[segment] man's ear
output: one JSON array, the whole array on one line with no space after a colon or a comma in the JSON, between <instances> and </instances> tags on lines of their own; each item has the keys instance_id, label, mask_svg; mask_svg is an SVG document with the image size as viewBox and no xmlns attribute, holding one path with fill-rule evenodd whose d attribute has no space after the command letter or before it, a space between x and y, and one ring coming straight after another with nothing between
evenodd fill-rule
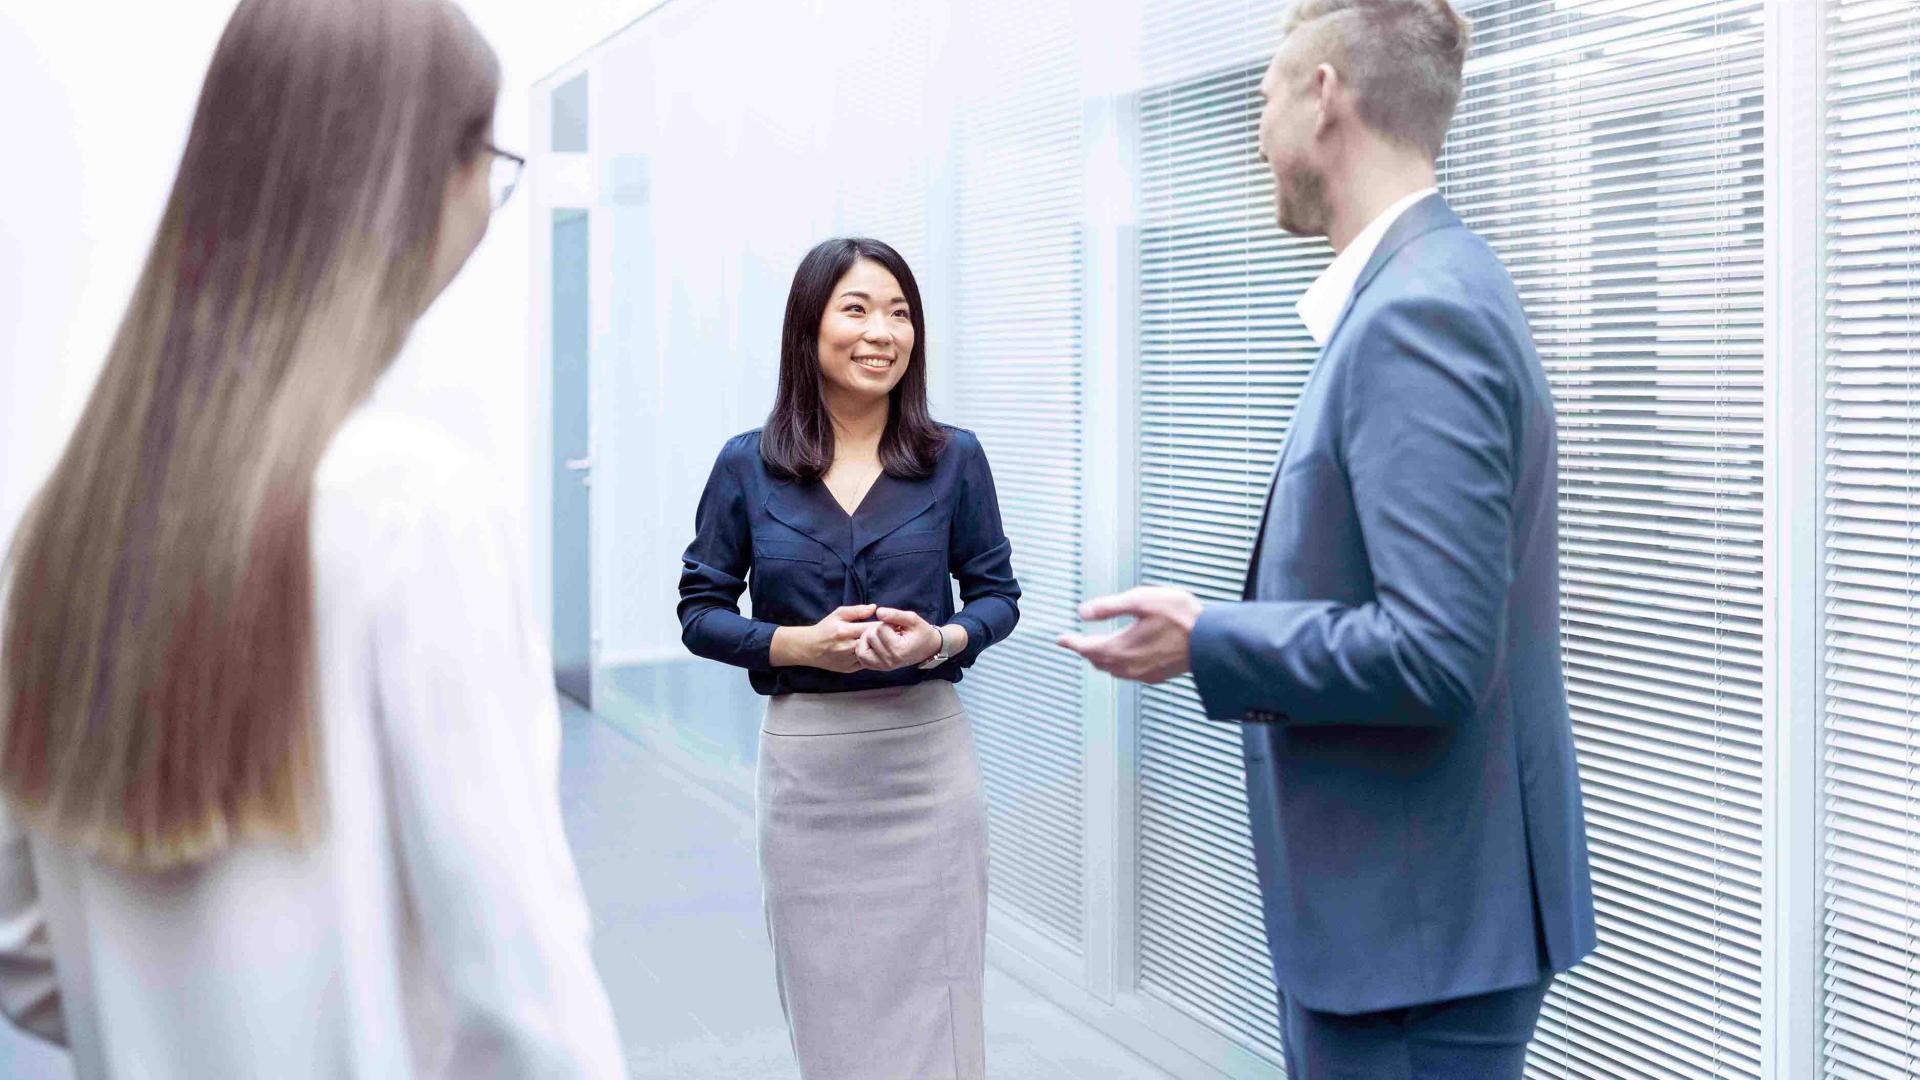
<instances>
[{"instance_id":1,"label":"man's ear","mask_svg":"<svg viewBox=\"0 0 1920 1080\"><path fill-rule=\"evenodd\" d=\"M1324 136L1333 122L1337 97L1344 89L1343 82L1338 71L1330 63L1320 63L1314 71L1314 91L1317 102L1316 137Z\"/></svg>"}]
</instances>

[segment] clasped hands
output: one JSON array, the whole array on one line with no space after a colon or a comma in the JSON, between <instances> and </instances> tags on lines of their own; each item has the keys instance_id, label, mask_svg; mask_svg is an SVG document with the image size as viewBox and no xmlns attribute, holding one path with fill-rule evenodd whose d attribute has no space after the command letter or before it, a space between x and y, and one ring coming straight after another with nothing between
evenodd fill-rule
<instances>
[{"instance_id":1,"label":"clasped hands","mask_svg":"<svg viewBox=\"0 0 1920 1080\"><path fill-rule=\"evenodd\" d=\"M795 660L805 666L846 674L862 671L891 671L924 663L936 654L941 644L941 631L915 612L867 604L839 608L811 627L799 628ZM948 643L956 653L965 646L965 630L950 626Z\"/></svg>"},{"instance_id":2,"label":"clasped hands","mask_svg":"<svg viewBox=\"0 0 1920 1080\"><path fill-rule=\"evenodd\" d=\"M1142 587L1080 604L1078 614L1090 623L1131 616L1135 623L1110 635L1060 634L1057 644L1082 656L1098 670L1122 679L1153 684L1171 679L1189 671L1191 634L1204 605L1191 591L1169 587ZM839 608L811 627L781 628L774 640L775 666L800 665L846 674L864 670L891 671L923 663L939 651L941 631L914 612L869 604ZM948 628L950 649L957 654L967 646L966 631L958 625Z\"/></svg>"}]
</instances>

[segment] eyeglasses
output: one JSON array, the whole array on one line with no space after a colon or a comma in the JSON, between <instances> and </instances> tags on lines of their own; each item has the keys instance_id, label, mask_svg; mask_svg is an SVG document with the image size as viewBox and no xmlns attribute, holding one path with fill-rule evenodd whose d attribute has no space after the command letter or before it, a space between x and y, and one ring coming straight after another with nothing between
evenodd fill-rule
<instances>
[{"instance_id":1,"label":"eyeglasses","mask_svg":"<svg viewBox=\"0 0 1920 1080\"><path fill-rule=\"evenodd\" d=\"M492 208L496 210L502 207L512 195L519 182L527 159L488 143L484 148L492 157L489 179L489 186Z\"/></svg>"}]
</instances>

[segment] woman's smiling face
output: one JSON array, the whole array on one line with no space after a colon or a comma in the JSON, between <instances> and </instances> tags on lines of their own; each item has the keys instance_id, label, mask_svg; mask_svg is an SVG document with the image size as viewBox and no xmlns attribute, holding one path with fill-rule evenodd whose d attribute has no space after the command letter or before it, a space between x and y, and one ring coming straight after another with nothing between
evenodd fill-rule
<instances>
[{"instance_id":1,"label":"woman's smiling face","mask_svg":"<svg viewBox=\"0 0 1920 1080\"><path fill-rule=\"evenodd\" d=\"M906 372L913 349L915 334L909 306L899 282L884 266L860 258L835 285L821 321L817 345L820 367L831 394L857 400L888 396Z\"/></svg>"}]
</instances>

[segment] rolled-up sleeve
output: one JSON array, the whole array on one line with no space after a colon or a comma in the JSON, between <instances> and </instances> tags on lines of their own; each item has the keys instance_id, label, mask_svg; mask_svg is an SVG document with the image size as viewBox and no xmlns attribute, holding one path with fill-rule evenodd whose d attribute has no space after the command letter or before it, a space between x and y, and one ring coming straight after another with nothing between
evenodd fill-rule
<instances>
[{"instance_id":1,"label":"rolled-up sleeve","mask_svg":"<svg viewBox=\"0 0 1920 1080\"><path fill-rule=\"evenodd\" d=\"M952 621L968 630L969 646L953 658L962 667L970 666L986 648L1007 638L1019 620L1018 602L1021 592L1011 565L1011 545L1004 533L996 491L984 449L969 438L968 457L959 481L950 543L952 576L958 581L963 606Z\"/></svg>"},{"instance_id":2,"label":"rolled-up sleeve","mask_svg":"<svg viewBox=\"0 0 1920 1080\"><path fill-rule=\"evenodd\" d=\"M743 617L738 606L752 561L751 532L744 482L730 464L730 446L720 453L695 512L695 537L683 556L678 612L684 645L697 656L752 670L771 670L771 641L778 624Z\"/></svg>"}]
</instances>

